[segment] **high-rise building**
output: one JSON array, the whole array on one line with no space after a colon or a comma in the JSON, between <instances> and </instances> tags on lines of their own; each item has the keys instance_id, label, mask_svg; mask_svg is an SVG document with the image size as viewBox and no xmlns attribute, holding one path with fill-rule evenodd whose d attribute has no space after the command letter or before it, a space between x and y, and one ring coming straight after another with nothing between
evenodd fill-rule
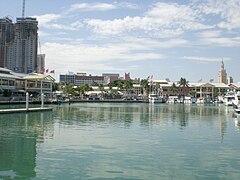
<instances>
[{"instance_id":1,"label":"high-rise building","mask_svg":"<svg viewBox=\"0 0 240 180\"><path fill-rule=\"evenodd\" d=\"M130 80L131 79L130 76L130 72L126 73L125 72L124 79L125 80Z\"/></svg>"},{"instance_id":2,"label":"high-rise building","mask_svg":"<svg viewBox=\"0 0 240 180\"><path fill-rule=\"evenodd\" d=\"M23 73L27 73L36 72L37 70L37 55L38 35L38 21L34 18L26 17L28 18L17 18L17 22L14 24L15 28L15 32L14 45L12 52L12 56L10 56L10 61L12 62L12 66L9 68L16 72Z\"/></svg>"},{"instance_id":3,"label":"high-rise building","mask_svg":"<svg viewBox=\"0 0 240 180\"><path fill-rule=\"evenodd\" d=\"M219 83L223 83L227 84L227 74L225 68L224 70L224 66L223 59L222 61L219 72L218 73L218 81Z\"/></svg>"},{"instance_id":4,"label":"high-rise building","mask_svg":"<svg viewBox=\"0 0 240 180\"><path fill-rule=\"evenodd\" d=\"M37 72L44 73L42 70L45 68L45 54L38 54L37 57Z\"/></svg>"},{"instance_id":5,"label":"high-rise building","mask_svg":"<svg viewBox=\"0 0 240 180\"><path fill-rule=\"evenodd\" d=\"M227 79L228 84L229 84L233 83L233 79L230 75Z\"/></svg>"},{"instance_id":6,"label":"high-rise building","mask_svg":"<svg viewBox=\"0 0 240 180\"><path fill-rule=\"evenodd\" d=\"M5 67L9 68L11 63L9 60L10 58L10 49L12 49L14 41L14 25L11 19L7 17L6 18L0 19L0 67Z\"/></svg>"},{"instance_id":7,"label":"high-rise building","mask_svg":"<svg viewBox=\"0 0 240 180\"><path fill-rule=\"evenodd\" d=\"M36 18L31 18L17 18L17 22L13 23L11 19L9 18L0 19L0 67L4 67L19 73L26 73L37 72L37 56L38 34L38 23Z\"/></svg>"}]
</instances>

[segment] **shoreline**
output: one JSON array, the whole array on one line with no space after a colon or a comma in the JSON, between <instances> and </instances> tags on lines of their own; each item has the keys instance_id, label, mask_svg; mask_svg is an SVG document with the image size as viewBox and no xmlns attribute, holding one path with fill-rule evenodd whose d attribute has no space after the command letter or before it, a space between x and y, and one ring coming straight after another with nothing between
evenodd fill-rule
<instances>
[{"instance_id":1,"label":"shoreline","mask_svg":"<svg viewBox=\"0 0 240 180\"><path fill-rule=\"evenodd\" d=\"M115 99L110 99L108 100L78 100L62 101L53 101L55 102L49 101L44 101L44 104L65 104L69 103L67 104L78 103L148 103L148 101L144 100L123 100L119 99L113 100ZM26 104L26 101L0 101L0 105L13 105L22 104ZM29 104L41 104L41 101L32 101L34 102L29 102Z\"/></svg>"}]
</instances>

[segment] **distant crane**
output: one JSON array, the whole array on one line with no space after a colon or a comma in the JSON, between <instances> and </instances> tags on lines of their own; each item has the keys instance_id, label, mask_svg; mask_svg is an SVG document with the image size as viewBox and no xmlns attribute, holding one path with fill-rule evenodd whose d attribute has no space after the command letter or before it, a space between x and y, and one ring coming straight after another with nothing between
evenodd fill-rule
<instances>
[{"instance_id":1,"label":"distant crane","mask_svg":"<svg viewBox=\"0 0 240 180\"><path fill-rule=\"evenodd\" d=\"M38 49L39 47L39 54L42 54L41 48L40 37L38 35L38 41L39 45Z\"/></svg>"},{"instance_id":2,"label":"distant crane","mask_svg":"<svg viewBox=\"0 0 240 180\"><path fill-rule=\"evenodd\" d=\"M26 17L25 16L25 0L23 0L22 11L22 18Z\"/></svg>"}]
</instances>

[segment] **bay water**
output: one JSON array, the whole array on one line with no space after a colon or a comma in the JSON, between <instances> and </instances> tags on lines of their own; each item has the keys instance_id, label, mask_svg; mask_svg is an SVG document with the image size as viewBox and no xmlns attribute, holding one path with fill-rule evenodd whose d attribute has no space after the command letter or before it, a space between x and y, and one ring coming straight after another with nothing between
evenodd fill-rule
<instances>
[{"instance_id":1,"label":"bay water","mask_svg":"<svg viewBox=\"0 0 240 180\"><path fill-rule=\"evenodd\" d=\"M72 105L64 104L54 107L53 111L45 112L5 114L0 115L0 179L115 179L120 179L182 179L186 180L203 179L240 179L240 115L235 114L232 108L221 105L200 105L166 104L128 103L77 103Z\"/></svg>"}]
</instances>

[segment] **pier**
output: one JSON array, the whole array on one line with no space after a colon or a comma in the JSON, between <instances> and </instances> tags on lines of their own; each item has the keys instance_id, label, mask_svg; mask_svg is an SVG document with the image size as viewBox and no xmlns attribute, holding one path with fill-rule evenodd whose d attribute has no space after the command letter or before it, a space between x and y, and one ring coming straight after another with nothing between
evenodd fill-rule
<instances>
[{"instance_id":1,"label":"pier","mask_svg":"<svg viewBox=\"0 0 240 180\"><path fill-rule=\"evenodd\" d=\"M54 108L50 107L39 107L35 108L30 108L26 109L28 108L14 109L0 109L0 114L4 114L19 113L33 112L40 111L50 111Z\"/></svg>"}]
</instances>

